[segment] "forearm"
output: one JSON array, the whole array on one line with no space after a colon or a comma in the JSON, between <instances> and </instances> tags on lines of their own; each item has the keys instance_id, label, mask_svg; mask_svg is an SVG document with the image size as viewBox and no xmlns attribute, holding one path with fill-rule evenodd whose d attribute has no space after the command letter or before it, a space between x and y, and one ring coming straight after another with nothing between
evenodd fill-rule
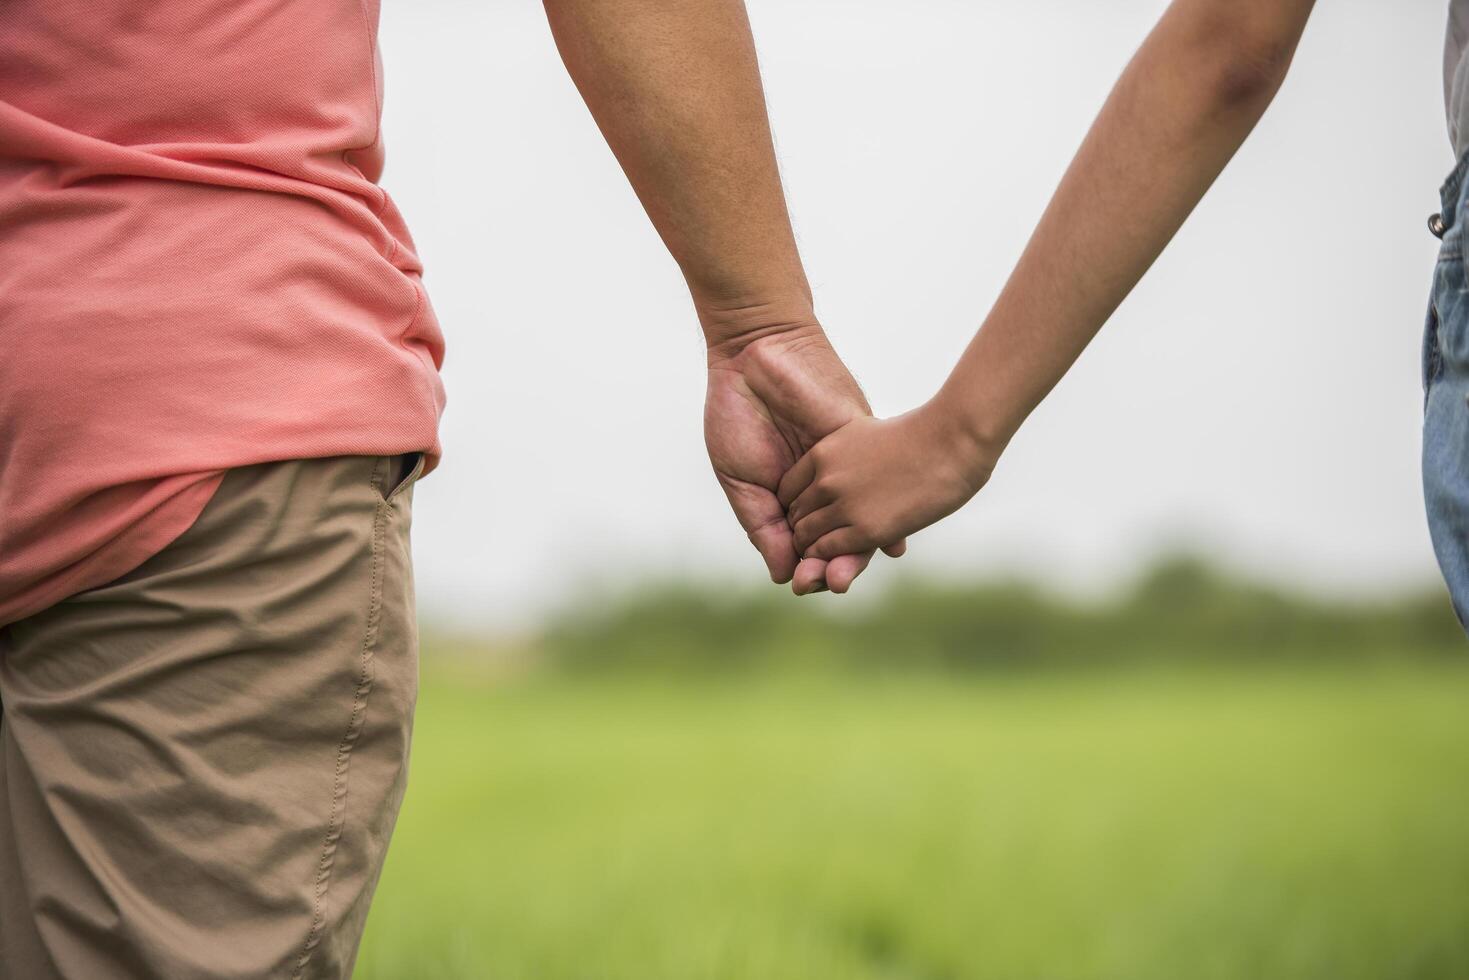
<instances>
[{"instance_id":1,"label":"forearm","mask_svg":"<svg viewBox=\"0 0 1469 980\"><path fill-rule=\"evenodd\" d=\"M775 159L753 42L742 0L544 0L550 24L566 66L651 219L684 274L709 341L716 344L792 322L812 322L811 297L791 229Z\"/></svg>"},{"instance_id":2,"label":"forearm","mask_svg":"<svg viewBox=\"0 0 1469 980\"><path fill-rule=\"evenodd\" d=\"M1149 268L1254 127L1278 89L1312 7L1311 0L1176 0L1125 70L1067 172L998 301L936 399L993 458L1000 451Z\"/></svg>"}]
</instances>

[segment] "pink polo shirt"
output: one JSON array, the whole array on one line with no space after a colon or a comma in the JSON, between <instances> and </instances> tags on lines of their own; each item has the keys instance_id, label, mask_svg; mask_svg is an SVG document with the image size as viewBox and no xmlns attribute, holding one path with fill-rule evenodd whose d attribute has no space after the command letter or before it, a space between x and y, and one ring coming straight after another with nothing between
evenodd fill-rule
<instances>
[{"instance_id":1,"label":"pink polo shirt","mask_svg":"<svg viewBox=\"0 0 1469 980\"><path fill-rule=\"evenodd\" d=\"M130 571L189 527L230 467L281 459L423 451L437 464L443 342L420 279L421 265L399 212L377 183L383 166L377 0L5 0L0 3L0 625Z\"/></svg>"}]
</instances>

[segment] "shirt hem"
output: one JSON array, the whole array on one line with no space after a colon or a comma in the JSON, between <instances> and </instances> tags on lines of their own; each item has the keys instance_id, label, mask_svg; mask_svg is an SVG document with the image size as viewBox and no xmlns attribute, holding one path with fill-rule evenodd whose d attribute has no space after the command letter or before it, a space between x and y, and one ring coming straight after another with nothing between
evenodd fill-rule
<instances>
[{"instance_id":1,"label":"shirt hem","mask_svg":"<svg viewBox=\"0 0 1469 980\"><path fill-rule=\"evenodd\" d=\"M214 496L227 471L219 470L196 474L197 480L164 501L92 554L23 591L0 602L0 628L21 621L81 592L105 585L131 572L172 543L193 525Z\"/></svg>"}]
</instances>

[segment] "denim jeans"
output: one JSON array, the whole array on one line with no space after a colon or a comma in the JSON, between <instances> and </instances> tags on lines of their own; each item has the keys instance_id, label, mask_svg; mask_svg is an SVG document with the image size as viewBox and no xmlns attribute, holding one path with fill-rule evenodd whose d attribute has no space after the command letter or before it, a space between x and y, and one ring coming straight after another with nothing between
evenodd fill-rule
<instances>
[{"instance_id":1,"label":"denim jeans","mask_svg":"<svg viewBox=\"0 0 1469 980\"><path fill-rule=\"evenodd\" d=\"M1465 155L1441 189L1442 213L1429 220L1432 231L1443 239L1436 267L1423 344L1423 376L1425 395L1422 470L1427 515L1434 549L1461 623L1469 627L1469 275L1466 271L1465 227L1469 220L1465 194L1469 191L1469 154Z\"/></svg>"}]
</instances>

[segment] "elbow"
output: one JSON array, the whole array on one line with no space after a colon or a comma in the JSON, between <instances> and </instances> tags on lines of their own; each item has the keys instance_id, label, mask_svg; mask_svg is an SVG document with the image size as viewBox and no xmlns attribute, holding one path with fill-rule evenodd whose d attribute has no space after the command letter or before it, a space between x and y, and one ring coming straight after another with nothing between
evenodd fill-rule
<instances>
[{"instance_id":1,"label":"elbow","mask_svg":"<svg viewBox=\"0 0 1469 980\"><path fill-rule=\"evenodd\" d=\"M1207 66L1211 100L1222 111L1262 112L1274 97L1286 77L1296 50L1298 36L1246 25L1221 25L1216 23L1200 41L1206 48L1199 63Z\"/></svg>"}]
</instances>

